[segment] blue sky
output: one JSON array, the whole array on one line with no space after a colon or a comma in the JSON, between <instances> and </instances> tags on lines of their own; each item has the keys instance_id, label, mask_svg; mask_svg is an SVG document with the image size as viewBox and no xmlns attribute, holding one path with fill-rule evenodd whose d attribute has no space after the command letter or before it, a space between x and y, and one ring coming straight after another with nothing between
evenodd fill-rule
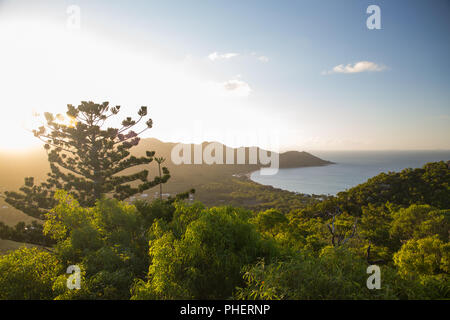
<instances>
[{"instance_id":1,"label":"blue sky","mask_svg":"<svg viewBox=\"0 0 450 320\"><path fill-rule=\"evenodd\" d=\"M75 104L81 100L108 100L131 110L141 105L150 105L156 127L149 134L163 140L182 141L218 140L231 144L239 144L244 136L250 143L268 147L269 140L277 140L281 149L322 150L450 149L450 1L419 1L263 1L259 0L235 1L14 1L2 0L0 4L0 32L11 44L1 60L14 74L25 62L31 65L23 70L19 81L11 83L7 74L0 75L0 84L11 87L2 105L15 104L14 112L28 112L31 104L38 110L62 110L67 103ZM366 26L368 5L378 5L381 9L381 30L369 30ZM70 4L80 7L80 30L66 31L67 8ZM17 100L17 92L29 88L30 94ZM28 73L48 75L26 80ZM19 44L16 38L30 44Z\"/></svg>"}]
</instances>

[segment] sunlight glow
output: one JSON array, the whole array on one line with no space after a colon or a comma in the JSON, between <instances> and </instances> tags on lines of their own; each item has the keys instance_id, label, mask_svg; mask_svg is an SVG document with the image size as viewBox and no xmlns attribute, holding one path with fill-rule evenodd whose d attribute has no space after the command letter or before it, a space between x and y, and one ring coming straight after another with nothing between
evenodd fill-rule
<instances>
[{"instance_id":1,"label":"sunlight glow","mask_svg":"<svg viewBox=\"0 0 450 320\"><path fill-rule=\"evenodd\" d=\"M1 118L0 135L5 138L0 139L0 149L21 149L39 145L39 141L30 134L30 130L39 125L32 116L33 112L42 113L46 111L56 113L64 112L67 104L77 105L83 100L91 100L97 102L110 101L111 105L122 105L121 113L123 117L135 115L136 109L142 105L149 105L151 117L158 120L152 134L157 134L160 139L175 139L186 136L186 127L189 132L189 124L200 118L206 118L213 128L235 120L235 115L231 112L229 104L242 115L252 113L247 104L247 97L251 90L245 82L238 78L227 81L212 82L210 78L201 78L189 60L169 61L148 50L129 50L116 44L107 42L88 33L71 31L60 25L38 23L26 20L6 20L0 21L0 36L3 45L0 54L0 87L5 89L0 96ZM184 134L174 137L174 128L185 128ZM216 115L210 111L212 105L217 110L225 110L224 114ZM177 117L167 117L168 113Z\"/></svg>"}]
</instances>

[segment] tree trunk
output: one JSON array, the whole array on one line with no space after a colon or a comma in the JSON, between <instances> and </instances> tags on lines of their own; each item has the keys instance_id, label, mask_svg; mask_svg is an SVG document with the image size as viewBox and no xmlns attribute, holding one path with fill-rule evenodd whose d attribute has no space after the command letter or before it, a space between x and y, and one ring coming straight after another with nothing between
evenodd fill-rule
<instances>
[{"instance_id":1,"label":"tree trunk","mask_svg":"<svg viewBox=\"0 0 450 320\"><path fill-rule=\"evenodd\" d=\"M160 180L160 200L162 200L162 184ZM158 164L159 170L159 176L161 180L162 177L161 172L161 168L160 164Z\"/></svg>"}]
</instances>

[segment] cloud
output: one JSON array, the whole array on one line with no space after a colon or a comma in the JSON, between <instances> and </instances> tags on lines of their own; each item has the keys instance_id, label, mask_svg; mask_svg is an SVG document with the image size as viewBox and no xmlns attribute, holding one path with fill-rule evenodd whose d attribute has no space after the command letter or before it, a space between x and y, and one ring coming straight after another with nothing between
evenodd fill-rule
<instances>
[{"instance_id":1,"label":"cloud","mask_svg":"<svg viewBox=\"0 0 450 320\"><path fill-rule=\"evenodd\" d=\"M262 55L258 55L257 53L253 52L250 54L243 54L231 52L229 53L224 53L214 52L208 55L208 59L211 61L226 60L239 56L251 56L255 57L258 61L265 63L269 62L269 57Z\"/></svg>"},{"instance_id":2,"label":"cloud","mask_svg":"<svg viewBox=\"0 0 450 320\"><path fill-rule=\"evenodd\" d=\"M248 83L239 79L232 79L222 83L222 86L225 91L231 93L231 94L236 96L245 97L249 95L252 90L249 85Z\"/></svg>"},{"instance_id":3,"label":"cloud","mask_svg":"<svg viewBox=\"0 0 450 320\"><path fill-rule=\"evenodd\" d=\"M386 69L386 66L382 65L379 65L373 62L365 61L361 61L353 64L348 64L346 65L342 64L335 66L332 70L323 72L321 73L325 75L328 74L332 74L339 73L346 74L366 72L378 72L382 71Z\"/></svg>"},{"instance_id":4,"label":"cloud","mask_svg":"<svg viewBox=\"0 0 450 320\"><path fill-rule=\"evenodd\" d=\"M258 60L264 63L265 63L269 62L269 58L266 56L262 56L258 57Z\"/></svg>"},{"instance_id":5,"label":"cloud","mask_svg":"<svg viewBox=\"0 0 450 320\"><path fill-rule=\"evenodd\" d=\"M269 58L266 56L257 54L256 52L252 52L251 55L252 56L257 57L255 58L261 62L265 63L269 62Z\"/></svg>"},{"instance_id":6,"label":"cloud","mask_svg":"<svg viewBox=\"0 0 450 320\"><path fill-rule=\"evenodd\" d=\"M208 59L212 61L221 60L225 60L233 58L239 55L238 53L227 53L219 54L218 52L214 52L208 55Z\"/></svg>"},{"instance_id":7,"label":"cloud","mask_svg":"<svg viewBox=\"0 0 450 320\"><path fill-rule=\"evenodd\" d=\"M209 82L205 88L205 94L216 97L229 98L245 98L249 96L252 91L248 83L240 79L239 75L232 79L222 82Z\"/></svg>"}]
</instances>

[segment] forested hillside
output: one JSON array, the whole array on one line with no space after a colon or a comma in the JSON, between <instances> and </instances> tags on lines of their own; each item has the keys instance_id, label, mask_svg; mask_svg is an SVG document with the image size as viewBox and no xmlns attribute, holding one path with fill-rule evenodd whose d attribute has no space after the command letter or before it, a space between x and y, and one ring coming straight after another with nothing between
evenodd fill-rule
<instances>
[{"instance_id":1,"label":"forested hillside","mask_svg":"<svg viewBox=\"0 0 450 320\"><path fill-rule=\"evenodd\" d=\"M306 203L310 203L315 200L310 197L294 194L290 192L268 186L262 186L247 179L248 174L259 169L261 165L248 165L248 147L246 153L247 164L243 165L236 164L218 165L197 164L193 165L186 164L176 165L171 161L171 152L176 143L165 142L152 138L140 140L140 144L133 148L131 155L138 157L143 156L147 150L158 150L158 156L168 159L165 164L171 173L171 179L163 186L163 193L170 195L174 195L192 188L196 190L195 198L209 206L227 203L253 209L273 207L275 202L286 212L292 209L304 207ZM45 181L49 167L45 150L37 149L17 154L0 153L0 192L17 189L23 185L24 177L33 176L36 182ZM290 151L280 154L280 167L295 167L318 166L332 164L332 162L323 160L305 152ZM0 196L0 222L14 227L17 223L22 221L29 223L35 220L9 205ZM148 165L139 166L126 170L125 173L131 174L143 169L148 169L151 175L157 173L157 165L154 161ZM154 193L158 190L150 190L145 192L147 197L154 198ZM202 145L207 146L206 141Z\"/></svg>"},{"instance_id":2,"label":"forested hillside","mask_svg":"<svg viewBox=\"0 0 450 320\"><path fill-rule=\"evenodd\" d=\"M437 299L450 298L450 242L450 167L446 162L429 163L422 168L380 174L364 183L334 197L307 196L260 185L247 180L248 171L259 169L259 165L194 165L176 166L165 163L173 146L151 145L164 151L156 152L141 144L137 133L130 129L147 116L147 107L141 107L138 112L139 119L125 118L121 128L105 128L98 124L119 113L120 106L110 108L107 101L101 104L83 101L77 108L69 104L67 114L78 121L75 125L59 124L57 116L45 113L47 124L33 132L45 142L50 168L47 180L40 182L29 176L19 190L6 190L3 195L9 205L38 220L12 226L0 222L1 255L0 260L0 299ZM286 162L310 165L312 159L320 165L327 162L302 153L287 153ZM367 273L368 265L376 271L378 280L370 285ZM146 119L144 132L152 127L152 119ZM156 190L156 197L148 196Z\"/></svg>"},{"instance_id":3,"label":"forested hillside","mask_svg":"<svg viewBox=\"0 0 450 320\"><path fill-rule=\"evenodd\" d=\"M0 298L5 299L298 299L433 299L450 298L450 246L449 241L450 219L450 170L446 162L428 163L423 168L379 175L360 185L334 197L285 212L282 202L275 199L271 209L250 210L227 205L209 208L199 202L191 203L186 200L155 200L151 202L137 201L131 204L113 199L99 201L93 208L83 208L68 194L61 191L57 193L58 204L46 217L43 232L56 243L49 249L21 249L2 256L0 260ZM66 286L66 267L77 264L81 269L81 290L69 290ZM367 276L366 269L369 264L379 265L381 270L381 289L369 290L366 285ZM23 277L24 270L29 276Z\"/></svg>"}]
</instances>

